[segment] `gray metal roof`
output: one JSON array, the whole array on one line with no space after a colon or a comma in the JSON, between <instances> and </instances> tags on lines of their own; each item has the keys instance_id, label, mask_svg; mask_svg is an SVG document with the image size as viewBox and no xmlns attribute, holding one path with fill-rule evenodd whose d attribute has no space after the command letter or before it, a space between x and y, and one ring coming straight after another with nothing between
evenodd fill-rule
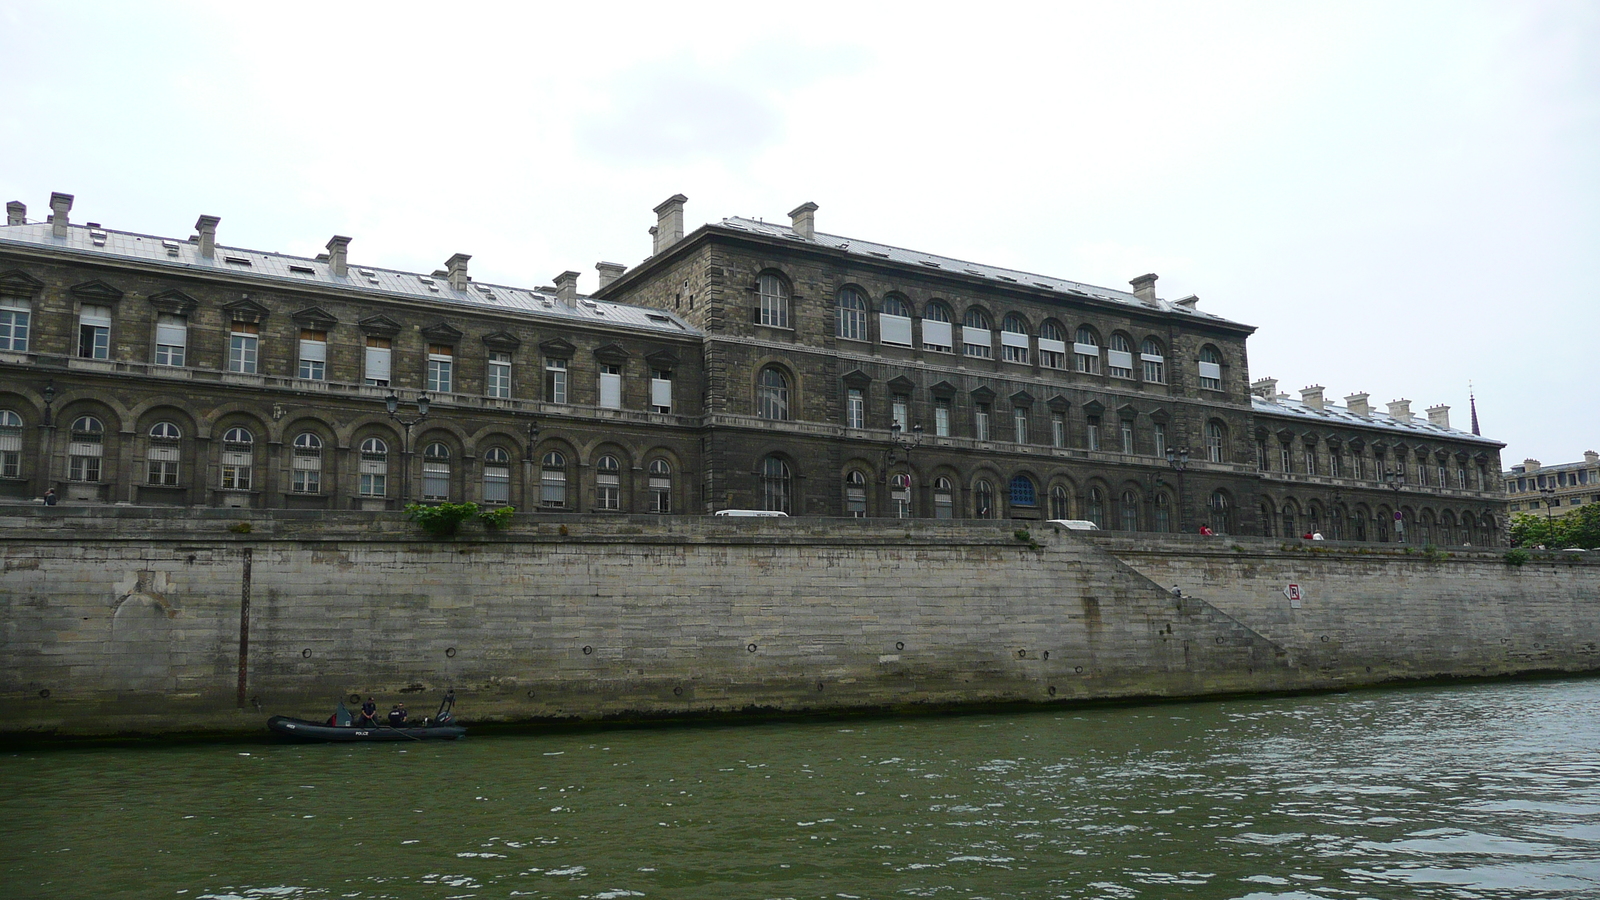
<instances>
[{"instance_id":1,"label":"gray metal roof","mask_svg":"<svg viewBox=\"0 0 1600 900\"><path fill-rule=\"evenodd\" d=\"M1299 401L1281 397L1272 400L1252 394L1253 411L1258 414L1290 417L1326 426L1341 425L1352 425L1368 429L1377 428L1413 438L1422 437L1440 438L1477 443L1492 447L1503 447L1503 443L1451 427L1442 427L1414 417L1409 423L1382 412L1371 411L1366 415L1359 415L1342 406L1326 404L1321 410Z\"/></svg>"},{"instance_id":2,"label":"gray metal roof","mask_svg":"<svg viewBox=\"0 0 1600 900\"><path fill-rule=\"evenodd\" d=\"M885 260L932 271L984 278L995 282L1058 292L1122 304L1148 311L1154 310L1184 315L1199 319L1237 325L1241 324L1207 312L1158 299L1154 307L1143 302L1130 292L1086 284L1069 280L967 261L846 237L816 233L814 239L808 240L795 233L790 226L740 217L728 217L719 222L722 227L826 247L869 259Z\"/></svg>"},{"instance_id":3,"label":"gray metal roof","mask_svg":"<svg viewBox=\"0 0 1600 900\"><path fill-rule=\"evenodd\" d=\"M216 273L285 285L324 286L384 297L423 301L579 323L608 325L679 335L700 336L700 331L668 312L579 297L573 306L566 306L553 292L470 281L466 290L455 290L446 278L355 264L349 265L346 276L336 276L326 261L217 245L212 259L203 258L197 242L70 224L66 237L55 237L50 223L0 226L0 248L7 244L52 249L85 256L136 261L198 275Z\"/></svg>"}]
</instances>

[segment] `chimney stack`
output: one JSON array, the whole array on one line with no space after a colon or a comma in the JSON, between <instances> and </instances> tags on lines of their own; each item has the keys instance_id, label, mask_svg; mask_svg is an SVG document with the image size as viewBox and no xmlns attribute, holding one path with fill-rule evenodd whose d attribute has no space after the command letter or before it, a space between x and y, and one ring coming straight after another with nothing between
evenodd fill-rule
<instances>
[{"instance_id":1,"label":"chimney stack","mask_svg":"<svg viewBox=\"0 0 1600 900\"><path fill-rule=\"evenodd\" d=\"M1313 385L1302 388L1300 392L1302 403L1315 409L1320 410L1324 409L1324 386L1318 385Z\"/></svg>"},{"instance_id":2,"label":"chimney stack","mask_svg":"<svg viewBox=\"0 0 1600 900\"><path fill-rule=\"evenodd\" d=\"M1449 415L1450 406L1441 404L1427 409L1427 413L1430 424L1439 427L1446 428L1450 428Z\"/></svg>"},{"instance_id":3,"label":"chimney stack","mask_svg":"<svg viewBox=\"0 0 1600 900\"><path fill-rule=\"evenodd\" d=\"M50 201L52 212L51 221L53 226L52 233L54 237L66 237L68 233L69 219L68 214L73 204L74 195L57 192L53 192Z\"/></svg>"},{"instance_id":4,"label":"chimney stack","mask_svg":"<svg viewBox=\"0 0 1600 900\"><path fill-rule=\"evenodd\" d=\"M1589 464L1595 464L1600 463L1600 454L1592 450L1590 451L1585 451L1584 456L1585 462Z\"/></svg>"},{"instance_id":5,"label":"chimney stack","mask_svg":"<svg viewBox=\"0 0 1600 900\"><path fill-rule=\"evenodd\" d=\"M1261 378L1251 383L1251 393L1257 396L1270 400L1275 399L1277 391L1277 380L1272 378Z\"/></svg>"},{"instance_id":6,"label":"chimney stack","mask_svg":"<svg viewBox=\"0 0 1600 900\"><path fill-rule=\"evenodd\" d=\"M558 299L567 307L575 307L577 298L577 283L580 273L568 270L562 273L555 278Z\"/></svg>"},{"instance_id":7,"label":"chimney stack","mask_svg":"<svg viewBox=\"0 0 1600 900\"><path fill-rule=\"evenodd\" d=\"M818 206L813 202L806 202L796 208L789 213L792 220L792 231L805 240L814 240L814 216Z\"/></svg>"},{"instance_id":8,"label":"chimney stack","mask_svg":"<svg viewBox=\"0 0 1600 900\"><path fill-rule=\"evenodd\" d=\"M625 273L626 267L620 264L602 261L596 264L596 268L599 274L599 288L604 288L618 279Z\"/></svg>"},{"instance_id":9,"label":"chimney stack","mask_svg":"<svg viewBox=\"0 0 1600 900\"><path fill-rule=\"evenodd\" d=\"M208 259L214 258L216 243L216 229L220 221L220 217L209 215L201 215L197 221L195 227L199 237L199 244L201 256Z\"/></svg>"},{"instance_id":10,"label":"chimney stack","mask_svg":"<svg viewBox=\"0 0 1600 900\"><path fill-rule=\"evenodd\" d=\"M20 201L9 201L6 206L7 214L7 225L22 225L26 224L26 205Z\"/></svg>"},{"instance_id":11,"label":"chimney stack","mask_svg":"<svg viewBox=\"0 0 1600 900\"><path fill-rule=\"evenodd\" d=\"M1526 473L1531 474L1537 473L1541 468L1541 462L1537 459L1529 458L1524 460L1523 466Z\"/></svg>"},{"instance_id":12,"label":"chimney stack","mask_svg":"<svg viewBox=\"0 0 1600 900\"><path fill-rule=\"evenodd\" d=\"M654 234L654 246L653 255L658 254L678 242L683 236L683 208L688 198L680 193L674 195L656 207L654 211L658 216L658 222Z\"/></svg>"},{"instance_id":13,"label":"chimney stack","mask_svg":"<svg viewBox=\"0 0 1600 900\"><path fill-rule=\"evenodd\" d=\"M1365 417L1370 414L1369 402L1369 394L1365 393L1355 393L1345 397L1345 403L1348 410L1354 414Z\"/></svg>"},{"instance_id":14,"label":"chimney stack","mask_svg":"<svg viewBox=\"0 0 1600 900\"><path fill-rule=\"evenodd\" d=\"M1395 401L1392 401L1387 404L1389 416L1399 421L1408 423L1412 421L1412 415L1409 406L1410 402L1407 398Z\"/></svg>"},{"instance_id":15,"label":"chimney stack","mask_svg":"<svg viewBox=\"0 0 1600 900\"><path fill-rule=\"evenodd\" d=\"M341 277L347 276L348 266L347 260L350 237L334 235L326 245L327 252L327 260L333 275Z\"/></svg>"},{"instance_id":16,"label":"chimney stack","mask_svg":"<svg viewBox=\"0 0 1600 900\"><path fill-rule=\"evenodd\" d=\"M467 269L467 265L471 255L460 253L456 253L449 258L446 263L446 275L452 288L459 291L466 291L470 280Z\"/></svg>"},{"instance_id":17,"label":"chimney stack","mask_svg":"<svg viewBox=\"0 0 1600 900\"><path fill-rule=\"evenodd\" d=\"M1155 307L1159 305L1155 293L1155 282L1159 279L1155 273L1138 276L1130 282L1134 289L1135 296L1145 305Z\"/></svg>"}]
</instances>

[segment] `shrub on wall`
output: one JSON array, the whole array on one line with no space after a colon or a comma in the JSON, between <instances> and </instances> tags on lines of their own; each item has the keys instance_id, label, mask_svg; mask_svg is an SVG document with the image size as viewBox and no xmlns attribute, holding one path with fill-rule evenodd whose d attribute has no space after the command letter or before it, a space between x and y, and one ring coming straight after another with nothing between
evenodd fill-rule
<instances>
[{"instance_id":1,"label":"shrub on wall","mask_svg":"<svg viewBox=\"0 0 1600 900\"><path fill-rule=\"evenodd\" d=\"M430 506L416 503L408 504L404 511L425 530L436 537L447 537L456 534L463 522L479 515L479 508L476 503L455 504L446 502Z\"/></svg>"}]
</instances>

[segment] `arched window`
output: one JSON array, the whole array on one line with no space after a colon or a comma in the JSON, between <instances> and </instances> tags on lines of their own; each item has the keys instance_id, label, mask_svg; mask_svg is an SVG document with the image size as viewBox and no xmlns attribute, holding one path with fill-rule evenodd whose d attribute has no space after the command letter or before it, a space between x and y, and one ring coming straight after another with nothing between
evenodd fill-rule
<instances>
[{"instance_id":1,"label":"arched window","mask_svg":"<svg viewBox=\"0 0 1600 900\"><path fill-rule=\"evenodd\" d=\"M1050 517L1054 519L1070 519L1070 496L1065 486L1057 485L1050 490Z\"/></svg>"},{"instance_id":2,"label":"arched window","mask_svg":"<svg viewBox=\"0 0 1600 900\"><path fill-rule=\"evenodd\" d=\"M1281 512L1282 522L1282 535L1286 538L1293 538L1300 537L1302 533L1297 528L1296 514L1297 508L1292 501L1286 501L1283 505Z\"/></svg>"},{"instance_id":3,"label":"arched window","mask_svg":"<svg viewBox=\"0 0 1600 900\"><path fill-rule=\"evenodd\" d=\"M614 456L607 455L601 457L596 463L596 508L602 510L620 510L621 483L620 464Z\"/></svg>"},{"instance_id":4,"label":"arched window","mask_svg":"<svg viewBox=\"0 0 1600 900\"><path fill-rule=\"evenodd\" d=\"M485 504L507 504L510 499L511 457L509 452L501 447L491 447L483 453L482 493Z\"/></svg>"},{"instance_id":5,"label":"arched window","mask_svg":"<svg viewBox=\"0 0 1600 900\"><path fill-rule=\"evenodd\" d=\"M435 441L428 444L423 450L422 477L422 500L448 501L451 469L449 448L443 443Z\"/></svg>"},{"instance_id":6,"label":"arched window","mask_svg":"<svg viewBox=\"0 0 1600 900\"><path fill-rule=\"evenodd\" d=\"M1155 494L1153 505L1153 527L1155 531L1163 533L1171 533L1173 529L1170 498L1165 492Z\"/></svg>"},{"instance_id":7,"label":"arched window","mask_svg":"<svg viewBox=\"0 0 1600 900\"><path fill-rule=\"evenodd\" d=\"M1078 372L1088 374L1100 374L1100 350L1097 337L1093 331L1086 326L1082 326L1077 329L1074 346L1075 367Z\"/></svg>"},{"instance_id":8,"label":"arched window","mask_svg":"<svg viewBox=\"0 0 1600 900\"><path fill-rule=\"evenodd\" d=\"M1207 346L1201 349L1198 365L1199 385L1201 389L1222 390L1221 367L1222 359L1216 348Z\"/></svg>"},{"instance_id":9,"label":"arched window","mask_svg":"<svg viewBox=\"0 0 1600 900\"><path fill-rule=\"evenodd\" d=\"M1039 361L1041 366L1054 369L1063 369L1065 364L1065 344L1064 331L1056 321L1047 320L1039 327L1038 338Z\"/></svg>"},{"instance_id":10,"label":"arched window","mask_svg":"<svg viewBox=\"0 0 1600 900\"><path fill-rule=\"evenodd\" d=\"M1086 496L1087 505L1086 514L1089 520L1102 530L1106 528L1105 499L1099 488L1090 487Z\"/></svg>"},{"instance_id":11,"label":"arched window","mask_svg":"<svg viewBox=\"0 0 1600 900\"><path fill-rule=\"evenodd\" d=\"M1029 333L1027 325L1019 314L1011 313L1005 316L1002 327L1002 341L1003 359L1008 362L1025 364L1029 363Z\"/></svg>"},{"instance_id":12,"label":"arched window","mask_svg":"<svg viewBox=\"0 0 1600 900\"><path fill-rule=\"evenodd\" d=\"M1213 532L1219 535L1232 532L1231 513L1231 503L1227 495L1222 490L1216 490L1211 496L1208 502L1210 517L1210 522Z\"/></svg>"},{"instance_id":13,"label":"arched window","mask_svg":"<svg viewBox=\"0 0 1600 900\"><path fill-rule=\"evenodd\" d=\"M1126 490L1120 495L1118 512L1119 522L1119 529L1123 531L1139 531L1139 501L1136 493L1130 490Z\"/></svg>"},{"instance_id":14,"label":"arched window","mask_svg":"<svg viewBox=\"0 0 1600 900\"><path fill-rule=\"evenodd\" d=\"M549 451L542 457L540 479L540 505L544 508L561 509L567 505L567 483L566 460L563 454L557 451Z\"/></svg>"},{"instance_id":15,"label":"arched window","mask_svg":"<svg viewBox=\"0 0 1600 900\"><path fill-rule=\"evenodd\" d=\"M846 512L848 516L860 518L867 516L867 484L865 476L859 470L851 470L845 476L845 498Z\"/></svg>"},{"instance_id":16,"label":"arched window","mask_svg":"<svg viewBox=\"0 0 1600 900\"><path fill-rule=\"evenodd\" d=\"M1208 459L1212 462L1220 463L1225 461L1225 453L1226 437L1223 423L1214 420L1208 423L1206 432Z\"/></svg>"},{"instance_id":17,"label":"arched window","mask_svg":"<svg viewBox=\"0 0 1600 900\"><path fill-rule=\"evenodd\" d=\"M910 475L905 473L896 473L889 478L891 500L896 518L912 518L912 480Z\"/></svg>"},{"instance_id":18,"label":"arched window","mask_svg":"<svg viewBox=\"0 0 1600 900\"><path fill-rule=\"evenodd\" d=\"M792 473L788 464L781 458L774 456L764 458L761 469L763 510L791 513L792 497Z\"/></svg>"},{"instance_id":19,"label":"arched window","mask_svg":"<svg viewBox=\"0 0 1600 900\"><path fill-rule=\"evenodd\" d=\"M179 476L182 431L172 422L158 422L150 428L147 452L147 484L159 486L178 486Z\"/></svg>"},{"instance_id":20,"label":"arched window","mask_svg":"<svg viewBox=\"0 0 1600 900\"><path fill-rule=\"evenodd\" d=\"M978 307L969 307L964 314L962 334L963 356L978 358L992 358L992 337L990 321L986 313Z\"/></svg>"},{"instance_id":21,"label":"arched window","mask_svg":"<svg viewBox=\"0 0 1600 900\"><path fill-rule=\"evenodd\" d=\"M298 493L320 493L323 441L318 435L312 432L303 432L295 437L292 443L291 480L291 491Z\"/></svg>"},{"instance_id":22,"label":"arched window","mask_svg":"<svg viewBox=\"0 0 1600 900\"><path fill-rule=\"evenodd\" d=\"M934 480L933 491L934 514L936 519L952 519L954 515L954 486L949 478L940 476Z\"/></svg>"},{"instance_id":23,"label":"arched window","mask_svg":"<svg viewBox=\"0 0 1600 900\"><path fill-rule=\"evenodd\" d=\"M1021 507L1032 508L1037 506L1037 498L1035 485L1031 478L1024 475L1015 475L1010 482L1010 502L1012 507Z\"/></svg>"},{"instance_id":24,"label":"arched window","mask_svg":"<svg viewBox=\"0 0 1600 900\"><path fill-rule=\"evenodd\" d=\"M782 278L774 274L769 273L758 276L759 310L759 324L768 326L784 328L790 327L790 309L788 285Z\"/></svg>"},{"instance_id":25,"label":"arched window","mask_svg":"<svg viewBox=\"0 0 1600 900\"><path fill-rule=\"evenodd\" d=\"M252 483L254 437L251 431L242 427L228 428L223 437L221 460L221 489L246 491L251 489Z\"/></svg>"},{"instance_id":26,"label":"arched window","mask_svg":"<svg viewBox=\"0 0 1600 900\"><path fill-rule=\"evenodd\" d=\"M974 509L975 517L981 519L991 519L995 517L996 513L994 506L994 488L988 480L978 480L974 486Z\"/></svg>"},{"instance_id":27,"label":"arched window","mask_svg":"<svg viewBox=\"0 0 1600 900\"><path fill-rule=\"evenodd\" d=\"M0 409L0 478L21 478L23 422L19 414L10 409Z\"/></svg>"},{"instance_id":28,"label":"arched window","mask_svg":"<svg viewBox=\"0 0 1600 900\"><path fill-rule=\"evenodd\" d=\"M69 447L69 480L83 482L97 482L101 480L104 449L104 426L98 418L91 416L80 416L72 423Z\"/></svg>"},{"instance_id":29,"label":"arched window","mask_svg":"<svg viewBox=\"0 0 1600 900\"><path fill-rule=\"evenodd\" d=\"M667 514L671 512L672 469L666 460L658 458L650 462L648 468L648 483L652 513Z\"/></svg>"},{"instance_id":30,"label":"arched window","mask_svg":"<svg viewBox=\"0 0 1600 900\"><path fill-rule=\"evenodd\" d=\"M1132 344L1126 336L1115 332L1110 339L1108 350L1108 367L1110 376L1116 378L1133 379L1133 367Z\"/></svg>"},{"instance_id":31,"label":"arched window","mask_svg":"<svg viewBox=\"0 0 1600 900\"><path fill-rule=\"evenodd\" d=\"M358 495L365 497L387 497L386 483L389 449L386 442L380 438L370 437L361 442L360 449Z\"/></svg>"},{"instance_id":32,"label":"arched window","mask_svg":"<svg viewBox=\"0 0 1600 900\"><path fill-rule=\"evenodd\" d=\"M1141 345L1141 360L1143 368L1143 380L1148 383L1165 384L1165 364L1164 355L1161 345L1152 338L1146 338Z\"/></svg>"},{"instance_id":33,"label":"arched window","mask_svg":"<svg viewBox=\"0 0 1600 900\"><path fill-rule=\"evenodd\" d=\"M880 305L882 315L910 318L911 311L905 300L898 296L892 294L885 297Z\"/></svg>"},{"instance_id":34,"label":"arched window","mask_svg":"<svg viewBox=\"0 0 1600 900\"><path fill-rule=\"evenodd\" d=\"M931 301L926 305L922 326L922 344L925 349L940 352L953 352L953 329L951 312L942 301Z\"/></svg>"},{"instance_id":35,"label":"arched window","mask_svg":"<svg viewBox=\"0 0 1600 900\"><path fill-rule=\"evenodd\" d=\"M757 415L762 418L781 421L790 419L790 404L789 381L783 370L770 366L761 370L758 380L757 393Z\"/></svg>"},{"instance_id":36,"label":"arched window","mask_svg":"<svg viewBox=\"0 0 1600 900\"><path fill-rule=\"evenodd\" d=\"M839 290L837 298L838 317L837 322L837 336L846 339L864 341L868 339L867 318L867 302L859 291L853 288L846 287Z\"/></svg>"}]
</instances>

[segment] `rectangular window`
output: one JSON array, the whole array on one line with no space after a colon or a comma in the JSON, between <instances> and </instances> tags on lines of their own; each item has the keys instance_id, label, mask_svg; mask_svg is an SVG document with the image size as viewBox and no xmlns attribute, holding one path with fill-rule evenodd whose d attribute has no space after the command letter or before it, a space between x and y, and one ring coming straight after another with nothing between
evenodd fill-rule
<instances>
[{"instance_id":1,"label":"rectangular window","mask_svg":"<svg viewBox=\"0 0 1600 900\"><path fill-rule=\"evenodd\" d=\"M1110 376L1116 378L1133 379L1133 359L1131 351L1108 349L1107 358Z\"/></svg>"},{"instance_id":2,"label":"rectangular window","mask_svg":"<svg viewBox=\"0 0 1600 900\"><path fill-rule=\"evenodd\" d=\"M1099 451L1101 448L1100 433L1100 420L1097 418L1091 418L1087 420L1086 433L1086 448L1091 451Z\"/></svg>"},{"instance_id":3,"label":"rectangular window","mask_svg":"<svg viewBox=\"0 0 1600 900\"><path fill-rule=\"evenodd\" d=\"M493 465L485 465L483 472L483 494L485 503L500 504L507 504L510 499L510 470L507 466Z\"/></svg>"},{"instance_id":4,"label":"rectangular window","mask_svg":"<svg viewBox=\"0 0 1600 900\"><path fill-rule=\"evenodd\" d=\"M1291 449L1289 443L1280 443L1280 467L1283 472L1288 473L1292 472L1291 453Z\"/></svg>"},{"instance_id":5,"label":"rectangular window","mask_svg":"<svg viewBox=\"0 0 1600 900\"><path fill-rule=\"evenodd\" d=\"M429 344L428 351L426 390L431 393L453 393L453 346L440 344Z\"/></svg>"},{"instance_id":6,"label":"rectangular window","mask_svg":"<svg viewBox=\"0 0 1600 900\"><path fill-rule=\"evenodd\" d=\"M671 512L671 503L670 499L671 485L670 475L660 475L652 474L649 478L649 486L651 502L651 512L658 514L667 514Z\"/></svg>"},{"instance_id":7,"label":"rectangular window","mask_svg":"<svg viewBox=\"0 0 1600 900\"><path fill-rule=\"evenodd\" d=\"M155 365L179 367L185 366L186 356L187 320L185 316L161 313L157 317L156 332Z\"/></svg>"},{"instance_id":8,"label":"rectangular window","mask_svg":"<svg viewBox=\"0 0 1600 900\"><path fill-rule=\"evenodd\" d=\"M389 386L391 377L391 365L392 343L389 337L367 336L366 341L364 383L369 386Z\"/></svg>"},{"instance_id":9,"label":"rectangular window","mask_svg":"<svg viewBox=\"0 0 1600 900\"><path fill-rule=\"evenodd\" d=\"M78 355L83 358L105 360L109 358L109 331L111 324L111 308L102 306L85 305L81 307L79 319L79 342Z\"/></svg>"},{"instance_id":10,"label":"rectangular window","mask_svg":"<svg viewBox=\"0 0 1600 900\"><path fill-rule=\"evenodd\" d=\"M180 446L176 442L166 441L159 441L152 439L147 454L147 483L156 486L177 486L179 481Z\"/></svg>"},{"instance_id":11,"label":"rectangular window","mask_svg":"<svg viewBox=\"0 0 1600 900\"><path fill-rule=\"evenodd\" d=\"M0 478L21 478L22 437L23 431L18 418L15 424L8 423L0 424Z\"/></svg>"},{"instance_id":12,"label":"rectangular window","mask_svg":"<svg viewBox=\"0 0 1600 900\"><path fill-rule=\"evenodd\" d=\"M1099 374L1100 366L1099 345L1093 344L1074 343L1074 351L1076 371L1086 374Z\"/></svg>"},{"instance_id":13,"label":"rectangular window","mask_svg":"<svg viewBox=\"0 0 1600 900\"><path fill-rule=\"evenodd\" d=\"M903 433L909 432L910 427L909 414L909 399L903 395L895 395L892 400L892 422L898 425Z\"/></svg>"},{"instance_id":14,"label":"rectangular window","mask_svg":"<svg viewBox=\"0 0 1600 900\"><path fill-rule=\"evenodd\" d=\"M1342 477L1342 470L1341 455L1339 452L1331 450L1329 458L1330 468L1330 475L1335 478Z\"/></svg>"},{"instance_id":15,"label":"rectangular window","mask_svg":"<svg viewBox=\"0 0 1600 900\"><path fill-rule=\"evenodd\" d=\"M884 314L880 314L880 339L882 343L904 346L912 346L912 326L910 317Z\"/></svg>"},{"instance_id":16,"label":"rectangular window","mask_svg":"<svg viewBox=\"0 0 1600 900\"><path fill-rule=\"evenodd\" d=\"M1167 433L1165 423L1155 423L1153 426L1154 450L1155 455L1159 457L1165 458L1167 450Z\"/></svg>"},{"instance_id":17,"label":"rectangular window","mask_svg":"<svg viewBox=\"0 0 1600 900\"><path fill-rule=\"evenodd\" d=\"M95 440L73 440L69 445L69 479L73 481L92 482L99 482L101 478L101 466L103 454L103 446L96 436Z\"/></svg>"},{"instance_id":18,"label":"rectangular window","mask_svg":"<svg viewBox=\"0 0 1600 900\"><path fill-rule=\"evenodd\" d=\"M1013 407L1013 438L1015 443L1024 444L1029 443L1029 432L1027 410L1021 407Z\"/></svg>"},{"instance_id":19,"label":"rectangular window","mask_svg":"<svg viewBox=\"0 0 1600 900\"><path fill-rule=\"evenodd\" d=\"M243 374L256 374L258 367L259 327L256 323L236 322L231 325L229 350L228 371Z\"/></svg>"},{"instance_id":20,"label":"rectangular window","mask_svg":"<svg viewBox=\"0 0 1600 900\"><path fill-rule=\"evenodd\" d=\"M297 447L293 451L291 466L292 470L292 491L298 493L320 493L321 455L320 447L309 448Z\"/></svg>"},{"instance_id":21,"label":"rectangular window","mask_svg":"<svg viewBox=\"0 0 1600 900\"><path fill-rule=\"evenodd\" d=\"M599 378L599 398L601 407L611 409L622 409L622 370L620 365L606 364L601 364Z\"/></svg>"},{"instance_id":22,"label":"rectangular window","mask_svg":"<svg viewBox=\"0 0 1600 900\"><path fill-rule=\"evenodd\" d=\"M672 374L670 370L658 369L653 372L651 387L651 401L654 413L667 414L672 413L673 403Z\"/></svg>"},{"instance_id":23,"label":"rectangular window","mask_svg":"<svg viewBox=\"0 0 1600 900\"><path fill-rule=\"evenodd\" d=\"M962 330L963 342L963 356L978 358L992 358L992 338L990 329L967 326L963 326Z\"/></svg>"},{"instance_id":24,"label":"rectangular window","mask_svg":"<svg viewBox=\"0 0 1600 900\"><path fill-rule=\"evenodd\" d=\"M1059 448L1065 448L1067 438L1066 431L1066 421L1063 413L1052 413L1051 420L1052 446Z\"/></svg>"},{"instance_id":25,"label":"rectangular window","mask_svg":"<svg viewBox=\"0 0 1600 900\"><path fill-rule=\"evenodd\" d=\"M1064 369L1065 349L1066 345L1064 341L1049 339L1041 337L1038 341L1038 348L1040 365L1046 368L1057 369Z\"/></svg>"},{"instance_id":26,"label":"rectangular window","mask_svg":"<svg viewBox=\"0 0 1600 900\"><path fill-rule=\"evenodd\" d=\"M561 359L547 359L545 364L546 374L545 402L564 404L568 402L567 379L567 360Z\"/></svg>"},{"instance_id":27,"label":"rectangular window","mask_svg":"<svg viewBox=\"0 0 1600 900\"><path fill-rule=\"evenodd\" d=\"M490 352L488 357L485 382L485 393L488 398L508 399L511 395L511 354L504 352Z\"/></svg>"},{"instance_id":28,"label":"rectangular window","mask_svg":"<svg viewBox=\"0 0 1600 900\"><path fill-rule=\"evenodd\" d=\"M1124 419L1120 420L1121 448L1121 452L1131 455L1135 453L1134 434L1134 424L1132 420Z\"/></svg>"},{"instance_id":29,"label":"rectangular window","mask_svg":"<svg viewBox=\"0 0 1600 900\"><path fill-rule=\"evenodd\" d=\"M1004 361L1025 364L1029 363L1029 335L1008 331L1002 331L1002 348Z\"/></svg>"},{"instance_id":30,"label":"rectangular window","mask_svg":"<svg viewBox=\"0 0 1600 900\"><path fill-rule=\"evenodd\" d=\"M1199 386L1204 389L1221 390L1221 367L1219 363L1200 361L1198 364Z\"/></svg>"},{"instance_id":31,"label":"rectangular window","mask_svg":"<svg viewBox=\"0 0 1600 900\"><path fill-rule=\"evenodd\" d=\"M1148 383L1160 384L1165 382L1164 373L1164 357L1160 355L1141 353L1141 360L1143 365L1144 381Z\"/></svg>"},{"instance_id":32,"label":"rectangular window","mask_svg":"<svg viewBox=\"0 0 1600 900\"><path fill-rule=\"evenodd\" d=\"M974 415L974 438L985 441L990 440L990 408L988 404L981 403L976 405Z\"/></svg>"},{"instance_id":33,"label":"rectangular window","mask_svg":"<svg viewBox=\"0 0 1600 900\"><path fill-rule=\"evenodd\" d=\"M1309 475L1317 475L1317 460L1315 448L1309 444L1304 447L1304 455L1305 473Z\"/></svg>"},{"instance_id":34,"label":"rectangular window","mask_svg":"<svg viewBox=\"0 0 1600 900\"><path fill-rule=\"evenodd\" d=\"M324 330L302 329L299 336L299 358L297 372L298 377L305 380L322 381L326 378L327 334Z\"/></svg>"},{"instance_id":35,"label":"rectangular window","mask_svg":"<svg viewBox=\"0 0 1600 900\"><path fill-rule=\"evenodd\" d=\"M31 317L31 307L27 302L19 299L0 297L0 351L26 352L28 348Z\"/></svg>"},{"instance_id":36,"label":"rectangular window","mask_svg":"<svg viewBox=\"0 0 1600 900\"><path fill-rule=\"evenodd\" d=\"M951 429L951 400L947 398L935 398L935 436L950 437Z\"/></svg>"},{"instance_id":37,"label":"rectangular window","mask_svg":"<svg viewBox=\"0 0 1600 900\"><path fill-rule=\"evenodd\" d=\"M1443 487L1447 487L1447 470L1445 466L1441 465L1437 466L1436 473L1438 480L1438 486Z\"/></svg>"},{"instance_id":38,"label":"rectangular window","mask_svg":"<svg viewBox=\"0 0 1600 900\"><path fill-rule=\"evenodd\" d=\"M952 323L932 320L924 318L922 322L922 338L923 348L927 350L947 353L952 352L953 344L953 328Z\"/></svg>"},{"instance_id":39,"label":"rectangular window","mask_svg":"<svg viewBox=\"0 0 1600 900\"><path fill-rule=\"evenodd\" d=\"M864 427L865 410L864 397L862 390L850 387L847 391L846 404L846 427L850 428L859 429Z\"/></svg>"},{"instance_id":40,"label":"rectangular window","mask_svg":"<svg viewBox=\"0 0 1600 900\"><path fill-rule=\"evenodd\" d=\"M363 452L359 464L359 495L367 497L386 497L387 454Z\"/></svg>"},{"instance_id":41,"label":"rectangular window","mask_svg":"<svg viewBox=\"0 0 1600 900\"><path fill-rule=\"evenodd\" d=\"M614 511L620 509L620 475L615 472L601 472L596 475L596 505L598 509Z\"/></svg>"}]
</instances>

